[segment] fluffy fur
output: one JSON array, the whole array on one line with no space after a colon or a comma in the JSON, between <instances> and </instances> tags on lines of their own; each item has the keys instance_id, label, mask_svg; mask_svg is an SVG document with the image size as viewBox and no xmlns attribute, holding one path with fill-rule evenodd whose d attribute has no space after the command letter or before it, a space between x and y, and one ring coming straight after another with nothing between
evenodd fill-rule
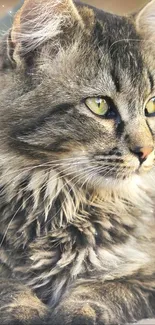
<instances>
[{"instance_id":1,"label":"fluffy fur","mask_svg":"<svg viewBox=\"0 0 155 325\"><path fill-rule=\"evenodd\" d=\"M154 157L154 149L143 162L137 148L154 147L155 139L155 118L145 116L145 107L148 100L154 96L155 71L153 33L143 26L153 28L154 21L152 14L155 5L153 0L139 13L131 17L121 17L106 13L78 2L64 1L33 1L27 0L15 18L12 28L1 43L0 52L0 139L0 311L1 325L104 325L123 325L144 318L155 317L155 234L154 205L155 194L154 179L155 174ZM103 96L117 114L113 119L107 119L94 115L85 104L85 98Z\"/></svg>"}]
</instances>

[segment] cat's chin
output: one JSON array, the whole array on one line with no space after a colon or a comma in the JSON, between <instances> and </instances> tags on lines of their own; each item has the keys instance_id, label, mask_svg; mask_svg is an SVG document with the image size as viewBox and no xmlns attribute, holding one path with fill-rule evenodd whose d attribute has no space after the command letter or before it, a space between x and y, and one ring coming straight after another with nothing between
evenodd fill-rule
<instances>
[{"instance_id":1,"label":"cat's chin","mask_svg":"<svg viewBox=\"0 0 155 325\"><path fill-rule=\"evenodd\" d=\"M155 181L155 168L153 168L148 171L140 169L134 172L132 175L124 177L117 178L111 177L98 177L97 183L96 184L100 191L101 190L111 190L112 192L116 192L121 193L131 191L133 192L138 190L136 189L142 189L146 191L154 191L155 193L154 179Z\"/></svg>"},{"instance_id":2,"label":"cat's chin","mask_svg":"<svg viewBox=\"0 0 155 325\"><path fill-rule=\"evenodd\" d=\"M118 178L108 177L104 178L104 177L98 181L98 183L99 187L104 188L114 189L114 190L119 188L123 186L128 186L132 184L134 184L139 185L141 182L141 176L135 173L132 176L121 178L122 177Z\"/></svg>"}]
</instances>

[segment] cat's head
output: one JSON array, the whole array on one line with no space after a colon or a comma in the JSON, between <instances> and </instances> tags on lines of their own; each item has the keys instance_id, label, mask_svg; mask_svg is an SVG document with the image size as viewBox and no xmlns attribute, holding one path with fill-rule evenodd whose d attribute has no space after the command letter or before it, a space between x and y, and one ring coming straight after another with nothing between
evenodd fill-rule
<instances>
[{"instance_id":1,"label":"cat's head","mask_svg":"<svg viewBox=\"0 0 155 325\"><path fill-rule=\"evenodd\" d=\"M27 0L17 14L6 42L2 41L0 56L0 131L1 154L8 153L20 167L19 160L24 161L25 167L42 164L55 169L82 184L95 182L104 184L111 181L129 179L135 175L150 173L154 165L155 127L155 1L151 1L148 5L137 14L130 17L121 17L100 11L70 0ZM4 163L12 164L9 160Z\"/></svg>"}]
</instances>

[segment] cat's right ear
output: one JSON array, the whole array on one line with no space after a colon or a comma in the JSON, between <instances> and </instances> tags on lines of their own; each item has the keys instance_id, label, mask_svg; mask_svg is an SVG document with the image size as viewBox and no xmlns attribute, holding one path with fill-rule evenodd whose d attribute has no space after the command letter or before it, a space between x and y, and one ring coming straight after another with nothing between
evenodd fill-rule
<instances>
[{"instance_id":1,"label":"cat's right ear","mask_svg":"<svg viewBox=\"0 0 155 325\"><path fill-rule=\"evenodd\" d=\"M83 22L81 17L77 9L72 0L25 0L25 1L22 7L17 13L15 17L14 21L8 40L8 50L9 56L11 61L18 65L26 61L26 58L32 56L33 58L34 51L38 50L42 44L50 40L54 44L56 44L60 35L63 33L63 29L67 30L75 25L83 28Z\"/></svg>"},{"instance_id":2,"label":"cat's right ear","mask_svg":"<svg viewBox=\"0 0 155 325\"><path fill-rule=\"evenodd\" d=\"M155 38L155 0L152 0L135 16L136 20L136 28L137 30L145 39L150 40L154 40Z\"/></svg>"}]
</instances>

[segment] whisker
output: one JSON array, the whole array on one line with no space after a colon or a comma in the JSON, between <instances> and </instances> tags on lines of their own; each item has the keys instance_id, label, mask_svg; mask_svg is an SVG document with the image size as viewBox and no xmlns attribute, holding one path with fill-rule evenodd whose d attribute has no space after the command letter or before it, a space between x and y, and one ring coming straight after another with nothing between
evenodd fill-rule
<instances>
[{"instance_id":1,"label":"whisker","mask_svg":"<svg viewBox=\"0 0 155 325\"><path fill-rule=\"evenodd\" d=\"M82 178L79 179L79 174L75 176L69 181L71 182L78 177L78 179L76 183L72 184L71 188L68 193L69 194L73 189L79 181L81 181ZM53 217L49 220L48 221L47 223L51 222L52 218L53 220L61 210L61 206L57 212L56 212L54 216L51 216ZM89 169L89 173L91 168L91 167L86 167L85 171L88 171ZM61 205L62 206L65 202L67 199L68 198L64 199L64 200ZM80 174L83 174L84 170L82 170ZM65 185L66 185L65 183L63 187L62 185L61 191ZM92 168L93 170L94 168L94 167ZM85 176L86 175L82 176L85 177Z\"/></svg>"},{"instance_id":2,"label":"whisker","mask_svg":"<svg viewBox=\"0 0 155 325\"><path fill-rule=\"evenodd\" d=\"M51 162L36 165L29 168L25 167L27 168L20 169L23 171L19 174L19 170L16 170L10 173L6 173L7 175L7 177L16 174L14 173L18 173L18 175L17 176L13 178L13 180L11 179L3 185L5 186L5 187L9 185L9 184L13 182L11 181L15 182L15 180L19 178L19 180L23 173L23 176L25 172L29 172L42 167L50 167L48 168L55 167L64 166L69 165L69 167L71 163L72 166L78 164L78 162L77 161L73 162L71 161L67 163L66 162L64 163L60 163L54 164L56 163L49 161ZM81 158L82 162L85 163L84 158ZM1 190L0 193L1 194L3 190ZM4 173L3 178L5 175ZM74 159L75 161L75 158Z\"/></svg>"},{"instance_id":3,"label":"whisker","mask_svg":"<svg viewBox=\"0 0 155 325\"><path fill-rule=\"evenodd\" d=\"M0 243L0 247L1 247L6 237L8 231L18 212L19 212L23 205L23 203L22 203L16 211L10 221L4 233L4 234ZM34 193L32 193L24 202L25 203L29 201L31 197L35 196L34 195ZM38 190L38 194L42 189L43 187L44 189L45 184L42 184L44 185L40 188ZM44 177L45 175L43 174L42 176ZM57 178L55 179L60 179L60 176L59 178ZM62 176L61 176L62 179L64 177ZM15 197L17 195L16 193Z\"/></svg>"}]
</instances>

